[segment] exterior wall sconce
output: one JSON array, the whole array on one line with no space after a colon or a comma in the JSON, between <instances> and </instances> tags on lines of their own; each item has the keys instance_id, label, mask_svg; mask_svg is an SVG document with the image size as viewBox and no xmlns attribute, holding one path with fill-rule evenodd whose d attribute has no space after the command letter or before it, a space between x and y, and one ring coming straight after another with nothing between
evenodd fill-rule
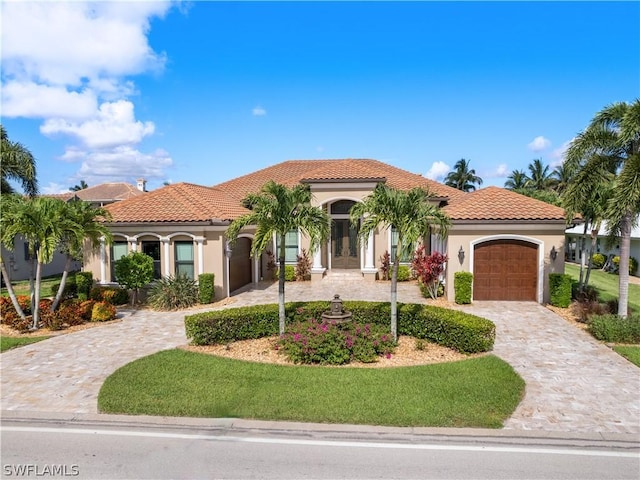
<instances>
[{"instance_id":1,"label":"exterior wall sconce","mask_svg":"<svg viewBox=\"0 0 640 480\"><path fill-rule=\"evenodd\" d=\"M554 246L552 246L552 248L550 252L550 257L552 261L555 261L557 257L558 253Z\"/></svg>"},{"instance_id":2,"label":"exterior wall sconce","mask_svg":"<svg viewBox=\"0 0 640 480\"><path fill-rule=\"evenodd\" d=\"M229 242L226 242L225 249L224 253L225 253L226 258L230 259L232 255L232 250L231 246Z\"/></svg>"},{"instance_id":3,"label":"exterior wall sconce","mask_svg":"<svg viewBox=\"0 0 640 480\"><path fill-rule=\"evenodd\" d=\"M458 252L458 258L461 265L464 263L465 255L464 249L461 245L460 248Z\"/></svg>"}]
</instances>

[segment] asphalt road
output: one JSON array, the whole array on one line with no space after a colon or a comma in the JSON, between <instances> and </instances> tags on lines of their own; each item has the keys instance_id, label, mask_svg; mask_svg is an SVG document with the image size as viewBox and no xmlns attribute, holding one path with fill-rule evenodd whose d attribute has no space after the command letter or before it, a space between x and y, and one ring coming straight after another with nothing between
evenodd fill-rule
<instances>
[{"instance_id":1,"label":"asphalt road","mask_svg":"<svg viewBox=\"0 0 640 480\"><path fill-rule=\"evenodd\" d=\"M638 479L640 475L640 451L637 443L551 438L548 442L538 438L529 442L521 438L497 437L392 435L362 432L346 435L319 434L312 431L278 431L258 429L208 428L196 425L166 426L161 425L111 424L103 422L74 422L12 421L3 419L1 428L2 478L164 479L406 479Z\"/></svg>"}]
</instances>

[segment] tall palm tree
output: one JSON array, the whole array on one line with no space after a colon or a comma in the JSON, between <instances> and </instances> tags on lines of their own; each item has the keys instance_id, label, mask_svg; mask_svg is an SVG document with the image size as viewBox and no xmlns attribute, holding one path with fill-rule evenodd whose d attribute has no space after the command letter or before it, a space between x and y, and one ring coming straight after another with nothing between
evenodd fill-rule
<instances>
[{"instance_id":1,"label":"tall palm tree","mask_svg":"<svg viewBox=\"0 0 640 480\"><path fill-rule=\"evenodd\" d=\"M507 178L504 187L511 190L520 190L525 188L526 183L529 179L526 174L523 170L514 170Z\"/></svg>"},{"instance_id":2,"label":"tall palm tree","mask_svg":"<svg viewBox=\"0 0 640 480\"><path fill-rule=\"evenodd\" d=\"M65 203L61 200L48 197L36 197L15 203L14 207L8 212L3 212L3 222L6 222L5 231L3 237L12 238L20 234L27 243L29 251L35 259L36 265L35 279L31 282L31 295L32 301L31 309L33 317L32 330L37 330L39 322L39 307L42 266L51 262L56 249L59 244L65 221L63 215Z\"/></svg>"},{"instance_id":3,"label":"tall palm tree","mask_svg":"<svg viewBox=\"0 0 640 480\"><path fill-rule=\"evenodd\" d=\"M4 127L0 124L1 151L0 174L0 192L5 193L15 193L14 188L10 185L9 180L12 180L20 182L25 194L29 196L34 196L38 194L38 186L36 176L36 162L31 152L24 146L17 142L12 142L9 138Z\"/></svg>"},{"instance_id":4,"label":"tall palm tree","mask_svg":"<svg viewBox=\"0 0 640 480\"><path fill-rule=\"evenodd\" d=\"M7 227L15 213L21 208L21 203L26 202L22 196L14 194L1 194L2 212L2 221L0 221L0 244L10 251L13 251L15 247L15 235ZM10 298L15 310L22 319L26 321L26 315L22 309L18 301L12 285L10 276L5 264L4 259L1 255L2 248L0 251L0 269Z\"/></svg>"},{"instance_id":5,"label":"tall palm tree","mask_svg":"<svg viewBox=\"0 0 640 480\"><path fill-rule=\"evenodd\" d=\"M555 168L551 173L551 177L553 181L552 185L554 190L559 194L562 194L567 188L572 180L575 173L569 166L563 163Z\"/></svg>"},{"instance_id":6,"label":"tall palm tree","mask_svg":"<svg viewBox=\"0 0 640 480\"><path fill-rule=\"evenodd\" d=\"M476 183L479 187L483 182L482 178L476 175L475 169L469 169L470 160L466 160L462 158L455 163L453 171L449 172L445 179L445 184L463 191L467 192L476 190Z\"/></svg>"},{"instance_id":7,"label":"tall palm tree","mask_svg":"<svg viewBox=\"0 0 640 480\"><path fill-rule=\"evenodd\" d=\"M397 252L392 269L391 288L391 333L397 341L397 276L400 259L409 255L415 251L419 241L427 236L432 227L436 227L440 236L445 236L450 223L449 219L443 211L429 202L429 193L421 188L414 188L408 191L397 190L380 183L376 187L371 195L365 197L361 203L357 203L351 208L350 215L351 222L354 226L361 222L359 234L361 240L365 241L374 230L381 226L389 228L394 227L398 235Z\"/></svg>"},{"instance_id":8,"label":"tall palm tree","mask_svg":"<svg viewBox=\"0 0 640 480\"><path fill-rule=\"evenodd\" d=\"M271 180L262 187L259 193L249 194L243 199L242 203L250 212L234 220L228 228L226 234L228 241L233 245L241 230L249 226L256 226L251 252L253 256L257 256L265 250L275 234L279 243L278 257L279 265L279 333L284 335L285 327L285 243L287 233L293 230L299 230L310 239L310 252L314 251L328 238L330 231L330 219L328 215L322 208L310 205L312 197L309 185L299 185L289 188Z\"/></svg>"},{"instance_id":9,"label":"tall palm tree","mask_svg":"<svg viewBox=\"0 0 640 480\"><path fill-rule=\"evenodd\" d=\"M102 222L110 220L111 216L107 209L92 206L89 202L78 200L65 203L62 217L60 246L62 251L66 254L66 261L58 291L51 307L51 311L55 311L58 307L64 291L68 274L73 260L81 260L86 246L94 251L98 250L103 239L110 244L113 235Z\"/></svg>"},{"instance_id":10,"label":"tall palm tree","mask_svg":"<svg viewBox=\"0 0 640 480\"><path fill-rule=\"evenodd\" d=\"M83 180L81 180L80 183L74 186L69 188L70 191L76 192L88 188L88 184Z\"/></svg>"},{"instance_id":11,"label":"tall palm tree","mask_svg":"<svg viewBox=\"0 0 640 480\"><path fill-rule=\"evenodd\" d=\"M535 190L547 190L553 185L553 180L549 171L549 166L544 164L541 159L535 159L528 166L530 174L526 183L525 184L525 188L529 188Z\"/></svg>"},{"instance_id":12,"label":"tall palm tree","mask_svg":"<svg viewBox=\"0 0 640 480\"><path fill-rule=\"evenodd\" d=\"M606 204L604 216L608 224L610 237L618 236L620 240L619 293L618 315L626 318L628 307L629 264L631 230L636 217L640 212L640 99L630 103L620 102L609 105L596 114L585 130L572 141L566 153L566 162L577 170L575 190L571 195L586 197L603 182L605 172L615 172L613 193Z\"/></svg>"}]
</instances>

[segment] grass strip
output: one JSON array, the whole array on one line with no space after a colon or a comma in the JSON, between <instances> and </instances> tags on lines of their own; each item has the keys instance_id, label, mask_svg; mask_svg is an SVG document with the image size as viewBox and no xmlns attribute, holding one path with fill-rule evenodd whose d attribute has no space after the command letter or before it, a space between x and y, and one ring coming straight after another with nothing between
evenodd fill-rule
<instances>
[{"instance_id":1,"label":"grass strip","mask_svg":"<svg viewBox=\"0 0 640 480\"><path fill-rule=\"evenodd\" d=\"M597 289L599 294L600 300L604 302L611 300L618 299L619 295L619 276L615 274L604 272L600 270L592 269L590 276L589 285ZM630 283L629 286L628 305L636 312L640 312L640 285ZM565 263L565 273L569 274L575 281L579 280L580 265L569 263Z\"/></svg>"},{"instance_id":2,"label":"grass strip","mask_svg":"<svg viewBox=\"0 0 640 480\"><path fill-rule=\"evenodd\" d=\"M639 367L640 367L640 346L614 346L613 349L619 354L624 357L632 363Z\"/></svg>"},{"instance_id":3,"label":"grass strip","mask_svg":"<svg viewBox=\"0 0 640 480\"><path fill-rule=\"evenodd\" d=\"M342 367L287 366L255 363L223 358L176 349L161 352L135 361L119 369L106 380L99 394L98 405L101 412L112 413L221 418L239 418L288 421L404 426L465 427L500 428L516 407L524 393L524 382L507 363L492 355L450 363L408 367L369 369Z\"/></svg>"},{"instance_id":4,"label":"grass strip","mask_svg":"<svg viewBox=\"0 0 640 480\"><path fill-rule=\"evenodd\" d=\"M4 336L0 338L0 352L30 344L38 342L50 338L49 336L27 337L6 337Z\"/></svg>"}]
</instances>

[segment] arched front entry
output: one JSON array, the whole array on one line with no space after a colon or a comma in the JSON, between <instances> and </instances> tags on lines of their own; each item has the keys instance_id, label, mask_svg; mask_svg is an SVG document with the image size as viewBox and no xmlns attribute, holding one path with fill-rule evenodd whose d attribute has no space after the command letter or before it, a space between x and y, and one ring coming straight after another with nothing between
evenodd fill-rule
<instances>
[{"instance_id":1,"label":"arched front entry","mask_svg":"<svg viewBox=\"0 0 640 480\"><path fill-rule=\"evenodd\" d=\"M330 204L330 212L332 220L331 237L330 247L331 251L331 256L330 263L332 269L360 269L360 248L358 242L358 229L353 227L350 222L349 217L350 208L357 202L350 200L340 200Z\"/></svg>"},{"instance_id":2,"label":"arched front entry","mask_svg":"<svg viewBox=\"0 0 640 480\"><path fill-rule=\"evenodd\" d=\"M539 246L530 242L514 239L497 239L476 244L474 248L473 281L473 300L488 300L537 301L538 284Z\"/></svg>"},{"instance_id":3,"label":"arched front entry","mask_svg":"<svg viewBox=\"0 0 640 480\"><path fill-rule=\"evenodd\" d=\"M233 247L231 258L229 260L229 291L232 292L246 285L251 282L252 276L251 243L251 238L239 237Z\"/></svg>"}]
</instances>

